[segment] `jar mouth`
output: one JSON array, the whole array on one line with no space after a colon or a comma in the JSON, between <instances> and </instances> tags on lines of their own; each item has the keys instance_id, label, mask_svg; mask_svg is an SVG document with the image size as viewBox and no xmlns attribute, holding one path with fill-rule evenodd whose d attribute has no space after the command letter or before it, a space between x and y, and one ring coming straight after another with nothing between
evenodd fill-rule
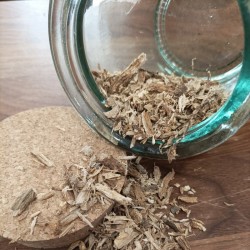
<instances>
[{"instance_id":1,"label":"jar mouth","mask_svg":"<svg viewBox=\"0 0 250 250\"><path fill-rule=\"evenodd\" d=\"M84 14L89 2L87 1L50 1L49 30L51 50L55 66L62 85L73 105L79 113L93 129L113 143L135 153L149 157L156 157L165 158L166 156L160 150L158 145L153 145L149 142L142 144L137 142L132 149L130 147L131 139L122 137L120 134L112 131L112 122L104 116L105 106L105 99L97 86L93 77L89 66L84 44L86 42L82 32L84 28L83 25ZM238 82L225 104L212 116L200 123L190 128L185 137L178 142L177 151L181 158L197 154L209 149L206 145L203 150L202 145L199 150L191 148L194 143L201 146L204 141L211 140L213 135L222 133L221 131L226 129L226 136L214 143L213 147L223 142L230 136L236 132L236 128L228 124L235 118L241 115L241 126L249 119L249 111L245 110L245 104L250 102L250 84L249 86L250 76L249 72L250 66L250 62L249 58L250 52L250 31L245 27L250 27L250 13L247 5L249 1L238 1L241 12L245 34L245 47L242 65L241 64L231 69L230 75L230 79ZM230 81L224 75L224 81ZM190 150L185 149L190 148Z\"/></svg>"},{"instance_id":2,"label":"jar mouth","mask_svg":"<svg viewBox=\"0 0 250 250\"><path fill-rule=\"evenodd\" d=\"M218 81L222 84L237 78L240 72L242 65L242 51L233 49L233 52L229 52L230 48L225 49L226 45L230 45L229 37L225 35L225 41L217 42L217 46L221 49L223 48L227 54L228 59L215 65L214 66L211 58L219 57L216 50L212 50L211 45L209 46L209 42L215 42L215 39L208 41L206 45L208 46L207 50L211 50L209 55L206 54L206 59L201 53L202 47L204 50L204 45L196 41L199 40L199 36L204 36L204 33L211 33L211 26L215 31L218 25L213 19L215 15L213 12L209 14L203 13L203 19L199 21L204 23L204 27L200 28L201 24L195 24L196 17L190 18L189 16L189 23L182 28L182 32L186 32L187 29L197 28L198 30L192 34L192 37L188 37L186 44L182 44L180 45L188 50L186 47L191 47L191 43L198 47L198 52L194 53L192 58L189 58L190 63L192 60L192 68L179 53L180 48L177 46L174 47L171 43L173 39L171 36L171 26L176 24L177 28L175 28L177 35L175 35L174 39L181 39L182 34L178 33L179 23L171 16L184 14L189 11L182 10L183 6L179 6L168 0L159 0L155 12L155 31L154 33L159 53L163 59L164 64L159 67L165 72L169 74L175 73L177 75L189 77L195 76L201 78L208 78L208 70L210 75L210 79L214 81ZM197 60L203 61L195 66ZM225 18L222 15L221 19ZM203 4L206 6L210 4ZM205 39L208 39L207 35Z\"/></svg>"}]
</instances>

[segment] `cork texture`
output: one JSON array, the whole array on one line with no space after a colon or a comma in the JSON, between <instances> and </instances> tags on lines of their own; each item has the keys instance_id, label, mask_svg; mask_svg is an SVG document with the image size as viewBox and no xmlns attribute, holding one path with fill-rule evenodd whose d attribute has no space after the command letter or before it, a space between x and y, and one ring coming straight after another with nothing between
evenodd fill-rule
<instances>
[{"instance_id":1,"label":"cork texture","mask_svg":"<svg viewBox=\"0 0 250 250\"><path fill-rule=\"evenodd\" d=\"M88 163L88 159L80 151L85 146L92 146L95 154L106 154L118 158L125 155L125 152L115 147L92 131L71 107L47 107L26 111L15 115L4 120L0 124L0 223L0 237L20 242L26 245L36 247L57 247L70 244L72 242L81 238L86 235L85 224L80 221L75 227L74 232L60 239L55 239L54 232L56 225L56 219L61 212L61 208L64 206L65 202L60 191L65 183L65 178L63 168L72 164L79 164L83 166ZM25 191L32 188L39 194L53 192L53 196L45 200L35 200L19 217L14 217L11 208L16 198ZM96 223L111 209L111 205L103 208L94 208L90 211L89 218ZM53 162L53 166L49 167L43 165L30 153L35 150L40 152ZM41 210L32 236L30 233L31 215Z\"/></svg>"}]
</instances>

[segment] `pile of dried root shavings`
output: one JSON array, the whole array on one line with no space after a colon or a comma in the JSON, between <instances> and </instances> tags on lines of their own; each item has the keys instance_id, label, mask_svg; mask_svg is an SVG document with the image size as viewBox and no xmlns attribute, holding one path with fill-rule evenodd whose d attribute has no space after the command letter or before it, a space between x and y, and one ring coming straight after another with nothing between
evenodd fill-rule
<instances>
[{"instance_id":1,"label":"pile of dried root shavings","mask_svg":"<svg viewBox=\"0 0 250 250\"><path fill-rule=\"evenodd\" d=\"M89 162L84 165L76 164L65 166L65 184L60 187L55 187L47 193L38 193L32 188L23 192L15 201L12 207L13 216L17 217L17 221L26 221L30 226L24 233L11 241L14 242L26 234L34 235L36 232L35 228L45 225L51 228L55 237L60 238L68 234L76 231L84 225L90 228L95 228L92 219L96 220L104 212L109 210L112 205L116 202L120 204L126 205L132 202L131 198L120 195L121 190L124 185L127 172L127 165L122 163L120 159L117 160L105 154L101 153L96 156L92 147L86 145L81 151ZM40 216L43 216L42 201L49 199L51 203L55 192L60 192L63 200L58 208L57 215L50 222L43 219L41 224ZM36 162L46 167L50 167L55 164L40 152L30 152ZM28 216L29 211L29 207L32 207L34 201L41 202L41 210L31 214L32 222ZM99 210L99 214L95 213Z\"/></svg>"},{"instance_id":2,"label":"pile of dried root shavings","mask_svg":"<svg viewBox=\"0 0 250 250\"><path fill-rule=\"evenodd\" d=\"M187 250L191 249L187 239L189 236L193 235L195 229L202 231L207 231L202 221L190 217L191 210L184 205L189 204L197 203L198 199L195 195L196 191L188 185L182 187L179 183L172 184L175 174L174 170L170 171L163 179L159 167L155 166L152 174L150 174L141 166L138 159L130 164L122 192L119 196L113 196L111 191L105 193L105 190L112 189L102 176L103 168L94 178L92 185L96 191L95 195L101 195L103 201L112 200L115 204L110 214L106 215L104 221L97 227L92 229L92 233L83 241L76 242L67 250L73 250L77 249L84 250L102 250L106 249L137 250L153 250L157 249L172 250Z\"/></svg>"},{"instance_id":3,"label":"pile of dried root shavings","mask_svg":"<svg viewBox=\"0 0 250 250\"><path fill-rule=\"evenodd\" d=\"M84 147L82 153L90 158L89 163L85 167L75 164L65 167L65 183L61 190L65 205L60 209L56 218L45 223L54 228L54 235L59 238L76 231L82 223L89 228L90 234L86 239L76 242L70 246L68 250L104 250L108 249L135 250L152 250L156 249L175 250L187 250L191 249L187 239L194 234L194 230L206 231L204 223L197 219L190 217L191 210L184 205L197 203L196 191L188 185L184 186L173 182L175 173L173 169L163 178L158 166L154 166L153 173L149 174L140 163L140 156L134 161L129 161L129 166L122 164L120 160L127 160L134 159L134 156L124 156L119 159L103 154L95 155L90 147ZM38 194L32 189L25 192L17 198L12 208L14 216L18 216L18 220L30 220L27 216L28 209L36 198L38 202L45 199L53 199L53 193ZM35 234L35 226L41 226L39 217L43 214L42 210L36 212L31 216L30 234ZM107 212L103 222L96 227L91 218L96 218L96 210ZM53 165L51 161L42 154L33 153L37 160L47 166ZM112 204L113 210L108 213L108 209Z\"/></svg>"},{"instance_id":4,"label":"pile of dried root shavings","mask_svg":"<svg viewBox=\"0 0 250 250\"><path fill-rule=\"evenodd\" d=\"M102 212L106 211L115 202L125 206L132 202L131 198L121 195L120 192L125 182L125 177L127 173L127 167L117 160L110 156L100 154L97 158L94 154L90 159L90 163L87 168L79 165L75 165L68 167L66 173L68 184L62 190L65 200L70 207L70 211L65 216L65 213L59 221L57 229L57 234L61 237L73 231L74 229L76 219L80 220L91 228L95 227L89 218L90 212L95 218L95 211L98 210Z\"/></svg>"},{"instance_id":5,"label":"pile of dried root shavings","mask_svg":"<svg viewBox=\"0 0 250 250\"><path fill-rule=\"evenodd\" d=\"M113 121L113 131L117 131L125 137L128 136L132 137L130 148L134 147L136 141L143 143L150 141L155 144L156 140L161 140L160 146L161 152L166 153L170 162L176 158L176 145L185 135L188 129L192 126L199 123L209 117L219 109L225 101L226 95L217 81L213 81L196 78L189 78L170 75L166 75L162 73L153 73L142 69L141 66L146 62L146 56L143 52L122 72L111 73L106 70L92 72L95 80L106 99L106 106L112 110L105 112L105 116Z\"/></svg>"}]
</instances>

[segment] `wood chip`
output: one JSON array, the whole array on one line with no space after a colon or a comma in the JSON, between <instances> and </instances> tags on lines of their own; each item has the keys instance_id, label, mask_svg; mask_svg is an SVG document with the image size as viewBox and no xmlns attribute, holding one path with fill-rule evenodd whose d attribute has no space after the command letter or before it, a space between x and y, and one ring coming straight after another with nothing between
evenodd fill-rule
<instances>
[{"instance_id":1,"label":"wood chip","mask_svg":"<svg viewBox=\"0 0 250 250\"><path fill-rule=\"evenodd\" d=\"M206 229L203 222L194 218L192 219L191 220L191 227L198 229L204 232L206 231Z\"/></svg>"},{"instance_id":2,"label":"wood chip","mask_svg":"<svg viewBox=\"0 0 250 250\"><path fill-rule=\"evenodd\" d=\"M22 221L22 220L26 219L29 213L29 210L26 210L26 211L19 215L17 219L18 221Z\"/></svg>"},{"instance_id":3,"label":"wood chip","mask_svg":"<svg viewBox=\"0 0 250 250\"><path fill-rule=\"evenodd\" d=\"M33 235L35 226L37 222L38 215L34 217L33 217L30 227L30 235Z\"/></svg>"},{"instance_id":4,"label":"wood chip","mask_svg":"<svg viewBox=\"0 0 250 250\"><path fill-rule=\"evenodd\" d=\"M73 191L69 186L65 186L62 190L62 194L65 200L69 205L73 205L75 203L75 199Z\"/></svg>"},{"instance_id":5,"label":"wood chip","mask_svg":"<svg viewBox=\"0 0 250 250\"><path fill-rule=\"evenodd\" d=\"M17 198L11 208L14 211L13 216L17 216L24 212L27 208L36 198L36 193L32 188L24 192L18 197Z\"/></svg>"},{"instance_id":6,"label":"wood chip","mask_svg":"<svg viewBox=\"0 0 250 250\"><path fill-rule=\"evenodd\" d=\"M53 167L54 165L53 161L52 161L49 159L43 154L37 150L34 150L30 153L43 165L49 167Z\"/></svg>"},{"instance_id":7,"label":"wood chip","mask_svg":"<svg viewBox=\"0 0 250 250\"><path fill-rule=\"evenodd\" d=\"M170 181L173 180L175 173L173 168L171 172L170 172L163 178L159 192L159 196L161 200L163 198L166 197L169 184Z\"/></svg>"},{"instance_id":8,"label":"wood chip","mask_svg":"<svg viewBox=\"0 0 250 250\"><path fill-rule=\"evenodd\" d=\"M189 99L184 95L186 94L182 94L179 98L178 102L178 106L180 114L182 112L183 112L189 102Z\"/></svg>"},{"instance_id":9,"label":"wood chip","mask_svg":"<svg viewBox=\"0 0 250 250\"><path fill-rule=\"evenodd\" d=\"M183 236L179 236L175 238L181 248L181 249L186 250L191 250L191 248L189 244Z\"/></svg>"},{"instance_id":10,"label":"wood chip","mask_svg":"<svg viewBox=\"0 0 250 250\"><path fill-rule=\"evenodd\" d=\"M78 194L75 200L74 204L76 205L87 204L91 197L90 190L83 188Z\"/></svg>"},{"instance_id":11,"label":"wood chip","mask_svg":"<svg viewBox=\"0 0 250 250\"><path fill-rule=\"evenodd\" d=\"M135 249L133 250L143 250L142 247L141 243L139 243L141 242L137 240L133 243L135 244Z\"/></svg>"},{"instance_id":12,"label":"wood chip","mask_svg":"<svg viewBox=\"0 0 250 250\"><path fill-rule=\"evenodd\" d=\"M118 222L125 221L125 222L130 220L132 220L125 216L113 216L115 215L111 216L108 215L104 218L106 219L113 222L120 221Z\"/></svg>"},{"instance_id":13,"label":"wood chip","mask_svg":"<svg viewBox=\"0 0 250 250\"><path fill-rule=\"evenodd\" d=\"M119 107L118 106L114 106L116 107L113 107L110 111L104 112L104 114L106 117L111 119L111 118L115 119L118 115L120 111Z\"/></svg>"},{"instance_id":14,"label":"wood chip","mask_svg":"<svg viewBox=\"0 0 250 250\"><path fill-rule=\"evenodd\" d=\"M59 238L61 238L66 235L70 233L71 233L74 228L74 224L72 223L68 225L62 232L59 236Z\"/></svg>"},{"instance_id":15,"label":"wood chip","mask_svg":"<svg viewBox=\"0 0 250 250\"><path fill-rule=\"evenodd\" d=\"M129 213L131 217L135 222L137 225L142 223L143 221L143 215L136 209L131 209L129 212Z\"/></svg>"},{"instance_id":16,"label":"wood chip","mask_svg":"<svg viewBox=\"0 0 250 250\"><path fill-rule=\"evenodd\" d=\"M132 155L130 156L122 156L118 158L121 160L132 160L137 158L137 156Z\"/></svg>"},{"instance_id":17,"label":"wood chip","mask_svg":"<svg viewBox=\"0 0 250 250\"><path fill-rule=\"evenodd\" d=\"M42 201L42 200L46 200L54 196L54 191L50 191L46 193L41 193L37 194L37 200Z\"/></svg>"},{"instance_id":18,"label":"wood chip","mask_svg":"<svg viewBox=\"0 0 250 250\"><path fill-rule=\"evenodd\" d=\"M60 225L62 226L66 226L74 221L78 218L78 216L76 212L77 211L74 211L70 213L60 220Z\"/></svg>"},{"instance_id":19,"label":"wood chip","mask_svg":"<svg viewBox=\"0 0 250 250\"><path fill-rule=\"evenodd\" d=\"M154 170L153 175L154 173L154 178L157 184L158 184L159 181L161 177L161 172L159 167L158 166L154 166Z\"/></svg>"},{"instance_id":20,"label":"wood chip","mask_svg":"<svg viewBox=\"0 0 250 250\"><path fill-rule=\"evenodd\" d=\"M132 165L128 170L128 175L129 175L135 178L140 178L141 174L140 172L136 170Z\"/></svg>"},{"instance_id":21,"label":"wood chip","mask_svg":"<svg viewBox=\"0 0 250 250\"><path fill-rule=\"evenodd\" d=\"M139 233L135 231L131 228L127 228L125 229L119 233L119 235L115 238L114 242L114 246L118 249L121 249L126 246L132 241L139 235Z\"/></svg>"},{"instance_id":22,"label":"wood chip","mask_svg":"<svg viewBox=\"0 0 250 250\"><path fill-rule=\"evenodd\" d=\"M154 239L149 231L146 231L144 234L146 235L148 239L151 244L155 249L160 250L161 248L155 241L155 239Z\"/></svg>"},{"instance_id":23,"label":"wood chip","mask_svg":"<svg viewBox=\"0 0 250 250\"><path fill-rule=\"evenodd\" d=\"M103 178L108 180L121 177L121 175L119 174L114 173L110 172L106 173L103 173L102 176L105 177Z\"/></svg>"},{"instance_id":24,"label":"wood chip","mask_svg":"<svg viewBox=\"0 0 250 250\"><path fill-rule=\"evenodd\" d=\"M133 189L135 196L135 200L138 201L139 204L142 205L140 204L145 204L146 197L143 191L142 190L141 186L139 184L135 184L134 186L133 184Z\"/></svg>"},{"instance_id":25,"label":"wood chip","mask_svg":"<svg viewBox=\"0 0 250 250\"><path fill-rule=\"evenodd\" d=\"M191 189L189 185L187 185L183 187L183 191L186 192L190 191Z\"/></svg>"},{"instance_id":26,"label":"wood chip","mask_svg":"<svg viewBox=\"0 0 250 250\"><path fill-rule=\"evenodd\" d=\"M71 245L67 250L77 250L75 249L83 250L87 250L87 248L84 242L82 241L78 241L72 244Z\"/></svg>"},{"instance_id":27,"label":"wood chip","mask_svg":"<svg viewBox=\"0 0 250 250\"><path fill-rule=\"evenodd\" d=\"M127 197L124 196L115 191L110 189L108 186L97 183L95 186L96 190L102 193L106 196L112 200L113 200L123 205L127 205L131 204L132 200L131 198Z\"/></svg>"},{"instance_id":28,"label":"wood chip","mask_svg":"<svg viewBox=\"0 0 250 250\"><path fill-rule=\"evenodd\" d=\"M189 196L181 195L183 196L178 196L178 199L186 203L197 203L198 202L198 198L193 196Z\"/></svg>"},{"instance_id":29,"label":"wood chip","mask_svg":"<svg viewBox=\"0 0 250 250\"><path fill-rule=\"evenodd\" d=\"M113 156L110 156L106 157L100 160L99 162L104 165L104 166L109 168L110 169L115 170L119 173L126 176L127 174L127 165L121 164L121 163L117 158L116 160Z\"/></svg>"},{"instance_id":30,"label":"wood chip","mask_svg":"<svg viewBox=\"0 0 250 250\"><path fill-rule=\"evenodd\" d=\"M78 211L76 211L76 213L81 220L85 223L92 228L94 228L93 224L87 219L87 217L82 214Z\"/></svg>"},{"instance_id":31,"label":"wood chip","mask_svg":"<svg viewBox=\"0 0 250 250\"><path fill-rule=\"evenodd\" d=\"M145 111L143 111L141 115L142 119L142 124L146 134L148 138L152 137L154 135L153 130L152 124L148 113Z\"/></svg>"},{"instance_id":32,"label":"wood chip","mask_svg":"<svg viewBox=\"0 0 250 250\"><path fill-rule=\"evenodd\" d=\"M165 223L172 229L176 232L180 232L180 230L176 224L172 221L170 219L166 218L165 220L164 218L164 223Z\"/></svg>"},{"instance_id":33,"label":"wood chip","mask_svg":"<svg viewBox=\"0 0 250 250\"><path fill-rule=\"evenodd\" d=\"M35 217L36 217L41 214L41 211L38 211L34 213L29 217L32 219Z\"/></svg>"}]
</instances>

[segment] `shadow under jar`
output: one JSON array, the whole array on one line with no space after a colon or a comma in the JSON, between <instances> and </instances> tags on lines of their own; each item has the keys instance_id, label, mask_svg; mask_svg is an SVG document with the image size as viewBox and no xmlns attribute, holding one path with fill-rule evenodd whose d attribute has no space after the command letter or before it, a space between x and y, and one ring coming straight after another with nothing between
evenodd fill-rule
<instances>
[{"instance_id":1,"label":"shadow under jar","mask_svg":"<svg viewBox=\"0 0 250 250\"><path fill-rule=\"evenodd\" d=\"M229 94L225 103L216 113L202 122L190 128L187 134L177 145L178 158L189 157L206 151L222 143L235 133L250 118L250 0L209 0L205 1L197 0L92 0L50 0L49 29L51 50L55 66L62 85L75 108L91 127L101 135L114 144L140 155L157 158L166 158L159 149L159 143L153 144L149 142L142 144L137 142L134 147L130 148L131 137L125 138L112 130L112 122L104 116L104 112L108 110L105 106L105 99L96 84L91 72L101 67L111 72L123 70L128 64L142 52L147 53L147 61L143 68L148 70L189 77L207 78L209 73L211 80L217 80Z\"/></svg>"}]
</instances>

